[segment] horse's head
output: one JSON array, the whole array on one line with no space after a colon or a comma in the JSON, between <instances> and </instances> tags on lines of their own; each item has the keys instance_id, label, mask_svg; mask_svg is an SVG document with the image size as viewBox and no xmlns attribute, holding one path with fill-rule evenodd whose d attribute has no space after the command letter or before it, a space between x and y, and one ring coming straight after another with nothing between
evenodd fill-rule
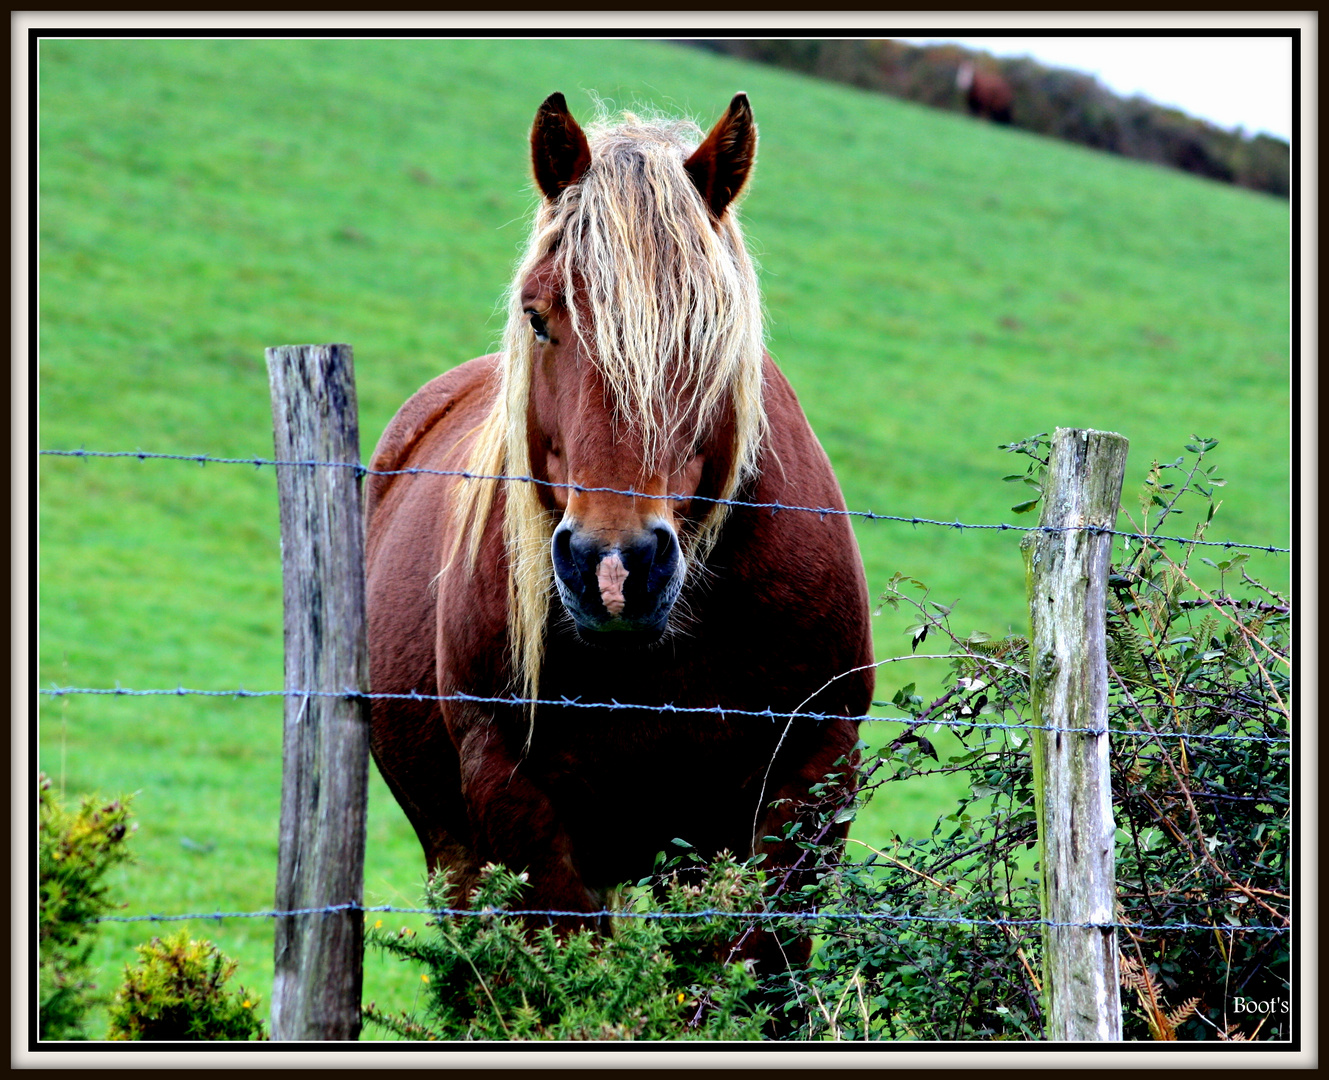
<instances>
[{"instance_id":1,"label":"horse's head","mask_svg":"<svg viewBox=\"0 0 1329 1080\"><path fill-rule=\"evenodd\" d=\"M531 473L553 485L538 487L544 510L561 516L550 540L554 584L582 639L609 644L648 644L663 635L706 524L718 527L717 504L693 496L726 497L752 463L756 427L760 425L760 320L755 277L728 207L743 188L755 156L756 132L746 95L738 94L705 140L689 154L679 125L628 124L588 140L557 93L537 113L531 140L535 178L545 200L537 222L537 242L513 293L524 323L518 327L529 355L526 426Z\"/></svg>"}]
</instances>

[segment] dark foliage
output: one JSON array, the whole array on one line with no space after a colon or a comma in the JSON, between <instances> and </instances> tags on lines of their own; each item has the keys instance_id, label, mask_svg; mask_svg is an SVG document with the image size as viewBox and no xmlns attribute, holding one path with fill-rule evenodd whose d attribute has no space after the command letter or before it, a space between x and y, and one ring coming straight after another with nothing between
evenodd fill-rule
<instances>
[{"instance_id":1,"label":"dark foliage","mask_svg":"<svg viewBox=\"0 0 1329 1080\"><path fill-rule=\"evenodd\" d=\"M965 100L956 83L957 69L967 60L986 72L1002 76L1014 92L1010 123L1030 131L1284 197L1290 190L1290 146L1272 136L1227 130L1138 96L1122 99L1087 74L1045 66L1027 58L1000 59L948 45L918 47L897 41L852 39L808 40L725 39L678 42L752 61L766 63L943 109L964 110Z\"/></svg>"},{"instance_id":2,"label":"dark foliage","mask_svg":"<svg viewBox=\"0 0 1329 1080\"><path fill-rule=\"evenodd\" d=\"M760 908L763 879L759 873L722 856L691 886L667 870L659 879L660 910L680 918L619 918L612 936L600 937L585 929L561 937L549 926L530 932L521 918L503 912L521 905L525 877L493 865L486 868L469 906L485 916L440 915L430 922L428 935L371 927L366 943L424 969L419 974L423 1005L416 1012L387 1014L372 1003L364 1011L367 1023L406 1039L427 1041L758 1039L769 1018L755 1003L757 981L742 962L733 962L727 946L739 928L737 920L722 913ZM426 904L442 913L457 900L445 870L432 876L426 887Z\"/></svg>"}]
</instances>

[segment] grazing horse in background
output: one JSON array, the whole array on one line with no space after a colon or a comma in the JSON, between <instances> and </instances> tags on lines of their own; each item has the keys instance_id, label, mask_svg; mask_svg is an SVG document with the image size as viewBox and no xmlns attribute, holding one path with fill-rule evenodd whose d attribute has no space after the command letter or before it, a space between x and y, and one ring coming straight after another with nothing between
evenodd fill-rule
<instances>
[{"instance_id":1,"label":"grazing horse in background","mask_svg":"<svg viewBox=\"0 0 1329 1080\"><path fill-rule=\"evenodd\" d=\"M961 93L965 94L968 110L972 116L985 116L998 123L1009 124L1012 119L1013 91L1010 85L1001 75L994 72L977 70L972 62L966 61L958 68L956 84Z\"/></svg>"},{"instance_id":2,"label":"grazing horse in background","mask_svg":"<svg viewBox=\"0 0 1329 1080\"><path fill-rule=\"evenodd\" d=\"M379 768L418 834L430 868L449 867L465 904L481 867L492 860L529 875L528 907L585 914L602 910L613 886L651 874L655 855L680 836L704 855L766 853L765 869L789 868L801 853L793 843L768 841L792 821L815 818L814 784L846 795L855 784L857 721L871 702L873 663L865 577L847 517L726 505L726 500L844 509L836 478L788 383L765 351L757 279L732 209L755 159L756 130L746 95L739 94L707 137L691 123L636 118L591 126L589 139L556 93L540 106L530 138L535 178L542 197L524 258L512 283L502 352L467 362L427 383L396 413L373 454L372 470L424 469L532 479L478 479L430 474L370 476L367 488L367 583L372 690L446 700L374 700L371 745ZM772 722L770 717L562 706L564 701L817 713L824 718ZM782 956L771 935L755 934L744 951L768 971ZM800 938L783 955L805 961L810 946ZM565 917L562 928L595 922Z\"/></svg>"}]
</instances>

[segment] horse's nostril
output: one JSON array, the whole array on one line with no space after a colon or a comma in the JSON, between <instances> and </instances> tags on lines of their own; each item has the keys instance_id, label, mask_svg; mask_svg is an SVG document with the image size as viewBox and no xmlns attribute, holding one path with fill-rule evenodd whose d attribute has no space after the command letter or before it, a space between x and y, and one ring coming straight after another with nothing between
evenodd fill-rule
<instances>
[{"instance_id":1,"label":"horse's nostril","mask_svg":"<svg viewBox=\"0 0 1329 1080\"><path fill-rule=\"evenodd\" d=\"M674 531L667 526L660 525L653 528L649 539L645 543L650 549L645 564L648 569L646 585L649 591L654 592L665 589L675 574L678 566L679 548Z\"/></svg>"},{"instance_id":2,"label":"horse's nostril","mask_svg":"<svg viewBox=\"0 0 1329 1080\"><path fill-rule=\"evenodd\" d=\"M574 571L572 547L572 531L567 528L557 528L553 536L552 545L552 558L556 572L561 576L566 576Z\"/></svg>"},{"instance_id":3,"label":"horse's nostril","mask_svg":"<svg viewBox=\"0 0 1329 1080\"><path fill-rule=\"evenodd\" d=\"M677 554L678 548L676 536L672 529L664 525L657 525L652 531L655 539L654 563L659 566L672 563Z\"/></svg>"}]
</instances>

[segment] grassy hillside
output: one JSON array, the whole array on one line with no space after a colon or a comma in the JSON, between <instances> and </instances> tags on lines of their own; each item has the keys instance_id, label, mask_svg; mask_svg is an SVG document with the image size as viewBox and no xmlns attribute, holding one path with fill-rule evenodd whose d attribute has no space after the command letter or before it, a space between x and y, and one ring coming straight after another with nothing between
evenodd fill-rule
<instances>
[{"instance_id":1,"label":"grassy hillside","mask_svg":"<svg viewBox=\"0 0 1329 1080\"><path fill-rule=\"evenodd\" d=\"M40 447L254 456L272 451L264 346L297 342L347 341L355 346L364 456L403 398L436 373L492 347L502 327L495 307L524 237L531 206L525 137L537 104L557 88L585 118L594 91L616 108L643 102L712 122L738 88L750 94L761 130L760 164L742 215L763 272L772 347L837 467L850 507L963 522L1011 521L1013 461L996 446L1058 425L1117 429L1132 440L1128 487L1136 487L1152 458L1173 459L1191 433L1216 437L1228 482L1217 536L1286 546L1289 529L1289 246L1286 202L789 74L653 42L46 41L40 52ZM40 679L43 685L276 689L282 678L278 523L272 470L165 462L81 461L40 458ZM119 873L131 911L258 910L272 902L280 776L280 703L267 700L61 698L41 701L40 765L70 792L137 792L139 864ZM857 530L874 591L898 569L927 582L964 630L1023 630L1023 576L1015 536L866 521ZM375 775L367 872L367 902L415 904L422 865L413 833ZM272 925L263 919L190 926L242 959L241 979L268 997ZM935 789L875 803L856 833L870 842L929 828L950 797ZM99 953L110 981L149 928L110 926ZM944 672L933 666L894 665L880 680L880 697L913 680L929 696ZM905 615L879 616L878 656L906 653ZM393 971L373 965L366 997L408 1005ZM1252 565L1273 585L1287 584L1287 561L1257 554Z\"/></svg>"}]
</instances>

